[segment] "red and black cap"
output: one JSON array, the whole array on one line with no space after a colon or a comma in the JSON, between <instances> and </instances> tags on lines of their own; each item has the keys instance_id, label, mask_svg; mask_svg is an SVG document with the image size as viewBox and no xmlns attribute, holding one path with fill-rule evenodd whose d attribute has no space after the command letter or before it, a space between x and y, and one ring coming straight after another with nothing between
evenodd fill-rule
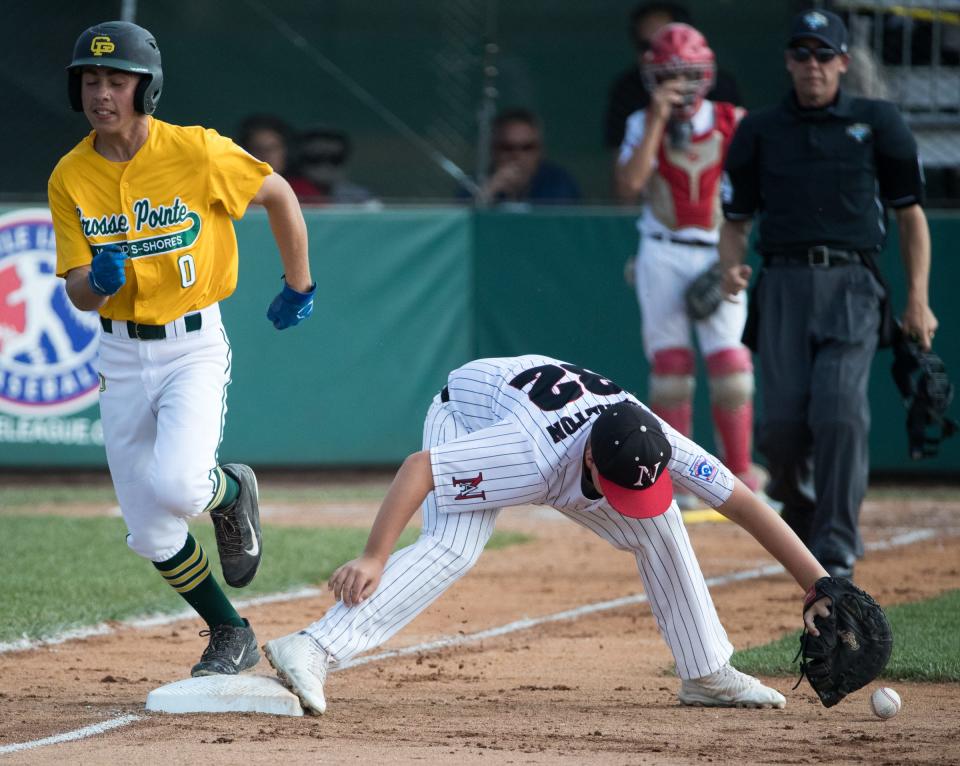
<instances>
[{"instance_id":1,"label":"red and black cap","mask_svg":"<svg viewBox=\"0 0 960 766\"><path fill-rule=\"evenodd\" d=\"M666 513L673 500L673 489L667 466L673 452L658 419L647 409L630 401L623 401L608 408L598 416L590 435L591 452L600 476L600 490L612 507L623 515L638 518L648 518Z\"/></svg>"}]
</instances>

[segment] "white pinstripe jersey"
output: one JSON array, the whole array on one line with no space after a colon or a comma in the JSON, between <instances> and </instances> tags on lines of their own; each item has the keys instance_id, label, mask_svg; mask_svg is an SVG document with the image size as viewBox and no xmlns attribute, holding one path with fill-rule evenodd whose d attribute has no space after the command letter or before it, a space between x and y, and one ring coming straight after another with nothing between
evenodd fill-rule
<instances>
[{"instance_id":1,"label":"white pinstripe jersey","mask_svg":"<svg viewBox=\"0 0 960 766\"><path fill-rule=\"evenodd\" d=\"M593 419L608 406L627 399L646 406L613 382L579 366L536 354L516 357L477 359L449 373L447 388L450 397L447 405L462 421L469 434L430 449L437 505L441 512L460 512L530 503L548 505L562 510L581 511L605 505L605 499L586 497L581 490L582 458ZM673 452L668 468L673 482L717 508L733 491L733 476L717 458L660 420Z\"/></svg>"}]
</instances>

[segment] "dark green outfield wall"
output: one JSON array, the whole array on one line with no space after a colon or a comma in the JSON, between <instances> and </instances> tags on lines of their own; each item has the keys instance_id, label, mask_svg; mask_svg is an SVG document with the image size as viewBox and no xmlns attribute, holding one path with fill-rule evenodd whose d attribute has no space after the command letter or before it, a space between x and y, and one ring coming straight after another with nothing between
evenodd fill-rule
<instances>
[{"instance_id":1,"label":"dark green outfield wall","mask_svg":"<svg viewBox=\"0 0 960 766\"><path fill-rule=\"evenodd\" d=\"M279 284L279 263L264 213L253 211L237 225L241 249L240 283L236 294L222 305L233 348L235 368L221 458L261 465L356 465L394 463L419 446L422 418L432 395L444 384L447 371L474 357L536 352L558 356L603 372L644 399L647 367L641 352L638 310L632 293L622 281L622 265L637 245L633 217L618 211L479 212L447 208L369 212L307 211L313 266L319 287L315 314L303 326L277 333L263 316ZM946 444L938 459L914 463L908 461L903 408L889 375L890 351L881 352L876 359L871 395L873 413L872 460L874 469L960 474L960 437ZM960 304L954 296L960 279L960 217L930 214L935 256L932 302L941 323L937 349L956 379L960 379ZM102 448L0 443L0 466L90 466L104 463ZM697 397L696 438L712 446L705 378L701 369ZM894 285L895 305L902 307L902 271L893 248L886 253L884 267ZM96 407L79 415L96 420Z\"/></svg>"},{"instance_id":2,"label":"dark green outfield wall","mask_svg":"<svg viewBox=\"0 0 960 766\"><path fill-rule=\"evenodd\" d=\"M500 49L495 61L500 106L528 106L543 116L549 154L572 171L590 199L608 198L610 158L603 145L603 117L609 85L616 74L636 62L627 33L629 12L638 0L442 0L193 0L143 0L135 4L138 22L156 35L163 57L164 89L157 117L178 124L200 124L234 137L241 118L253 112L273 112L300 128L319 123L344 129L354 140L353 177L383 198L394 200L450 200L455 183L383 114L384 109L471 174L476 171L477 117L482 91L483 52L488 26ZM0 193L18 201L28 194L43 195L52 166L90 129L83 117L68 110L65 71L77 36L93 23L119 17L121 0L48 0L33 2L0 2L6 35L0 50L0 82L4 82L4 119L0 121L0 145L17 149L5 152L0 168ZM753 0L693 0L687 3L716 51L722 66L736 74L748 107L775 102L787 86L781 55L794 3ZM349 78L353 90L332 73L330 64ZM357 96L358 89L372 97L380 111Z\"/></svg>"}]
</instances>

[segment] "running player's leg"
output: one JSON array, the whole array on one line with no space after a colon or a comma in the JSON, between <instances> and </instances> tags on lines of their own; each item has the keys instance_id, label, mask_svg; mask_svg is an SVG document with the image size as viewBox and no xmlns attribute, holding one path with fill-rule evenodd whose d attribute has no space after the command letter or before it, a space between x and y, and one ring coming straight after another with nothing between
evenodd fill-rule
<instances>
[{"instance_id":1,"label":"running player's leg","mask_svg":"<svg viewBox=\"0 0 960 766\"><path fill-rule=\"evenodd\" d=\"M327 654L330 660L342 662L361 652L382 644L412 620L473 566L493 532L498 510L457 513L442 513L438 511L432 492L422 506L423 526L419 539L413 544L396 552L389 558L377 590L362 604L349 608L339 601L324 616L304 630ZM425 420L423 445L425 450L468 433L460 418L449 405L440 402L438 397L433 403Z\"/></svg>"},{"instance_id":2,"label":"running player's leg","mask_svg":"<svg viewBox=\"0 0 960 766\"><path fill-rule=\"evenodd\" d=\"M242 464L219 465L217 455L222 436L227 409L226 392L230 382L231 350L225 332L218 320L219 311L206 313L202 329L156 347L155 359L160 390L157 396L158 433L154 457L153 483L160 508L172 516L192 518L208 510L214 526L223 578L233 587L243 587L250 583L258 570L262 555L257 483L252 469Z\"/></svg>"},{"instance_id":3,"label":"running player's leg","mask_svg":"<svg viewBox=\"0 0 960 766\"><path fill-rule=\"evenodd\" d=\"M217 462L217 455L222 436L227 407L226 390L230 380L231 350L222 328L211 327L174 341L161 341L156 350L157 377L160 382L156 400L157 433L151 474L159 507L170 516L192 518L222 502L225 491L225 477Z\"/></svg>"},{"instance_id":4,"label":"running player's leg","mask_svg":"<svg viewBox=\"0 0 960 766\"><path fill-rule=\"evenodd\" d=\"M253 632L235 610L213 577L208 557L202 546L189 534L187 519L210 501L209 483L192 497L184 496L182 479L173 489L164 486L161 479L172 471L190 475L195 466L214 461L221 427L219 409L207 398L206 391L219 382L220 400L226 383L225 367L226 347L221 337L222 348L200 353L186 341L159 342L151 348L149 365L140 362L141 341L105 337L101 349L101 366L107 383L100 399L108 455L118 497L129 530L128 543L134 551L151 561L164 579L202 617L211 632L211 639L202 659L193 669L193 674L235 673L254 665L259 657ZM188 427L176 427L167 420L175 411ZM199 450L202 444L208 444L207 457ZM216 413L216 422L207 416L211 410ZM220 357L217 364L210 363L213 356Z\"/></svg>"},{"instance_id":5,"label":"running player's leg","mask_svg":"<svg viewBox=\"0 0 960 766\"><path fill-rule=\"evenodd\" d=\"M201 330L156 347L157 375L163 386L157 398L158 431L154 459L154 490L162 510L169 518L186 520L231 500L227 491L228 478L217 463L217 452L221 440L226 411L226 388L230 381L230 350L227 337L214 316ZM189 534L183 549L174 558L155 564L165 578L197 611L208 624L210 631L209 643L200 660L192 669L193 676L238 672L254 666L259 659L255 634L247 621L239 615L217 582L209 567L186 585L191 589L183 593L178 585L183 577L183 569L196 570L207 560L207 554ZM219 532L217 539L223 575L228 578L238 558L249 583L260 561L259 522L256 531L248 532L257 544L246 553L240 544L230 543L227 557ZM240 525L232 523L228 529L237 535Z\"/></svg>"},{"instance_id":6,"label":"running player's leg","mask_svg":"<svg viewBox=\"0 0 960 766\"><path fill-rule=\"evenodd\" d=\"M137 349L137 342L104 335L101 340L99 355L99 370L103 378L100 396L100 410L107 461L121 511L128 529L127 542L130 548L141 556L153 561L160 561L173 555L182 549L188 526L182 519L173 519L159 511L153 488L151 475L156 434L156 418L153 412L153 402L144 383L144 368Z\"/></svg>"}]
</instances>

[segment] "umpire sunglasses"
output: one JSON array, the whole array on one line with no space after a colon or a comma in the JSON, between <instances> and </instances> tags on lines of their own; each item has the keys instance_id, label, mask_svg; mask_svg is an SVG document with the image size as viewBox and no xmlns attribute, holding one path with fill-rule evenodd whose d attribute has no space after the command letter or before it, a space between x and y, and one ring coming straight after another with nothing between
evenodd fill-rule
<instances>
[{"instance_id":1,"label":"umpire sunglasses","mask_svg":"<svg viewBox=\"0 0 960 766\"><path fill-rule=\"evenodd\" d=\"M799 63L804 63L814 56L819 63L827 63L831 61L839 54L834 49L827 47L821 47L813 49L806 46L795 46L788 49L790 55L793 60Z\"/></svg>"}]
</instances>

